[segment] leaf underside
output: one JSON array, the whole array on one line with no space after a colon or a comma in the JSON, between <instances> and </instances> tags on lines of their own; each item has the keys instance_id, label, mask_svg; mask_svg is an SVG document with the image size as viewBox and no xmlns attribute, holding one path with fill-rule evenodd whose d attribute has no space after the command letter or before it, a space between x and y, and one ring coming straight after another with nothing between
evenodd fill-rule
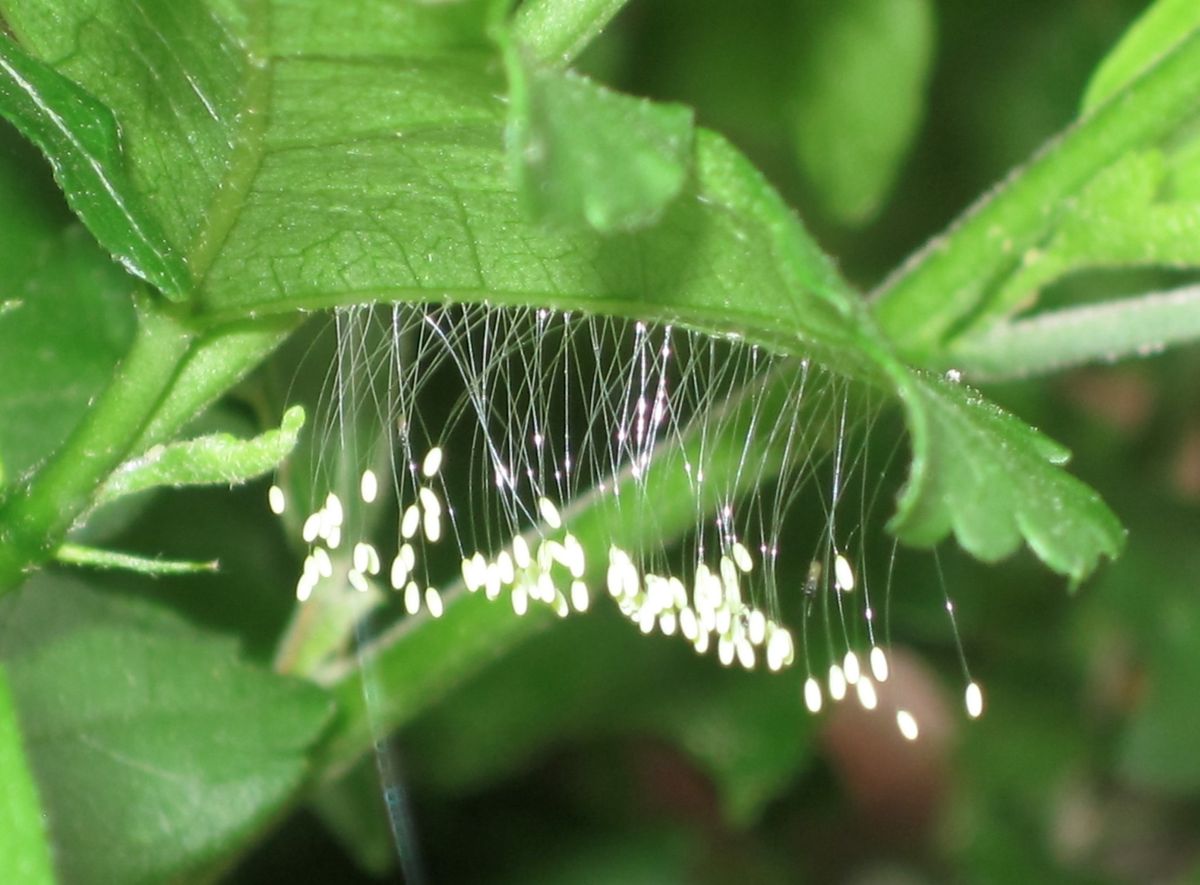
<instances>
[{"instance_id":1,"label":"leaf underside","mask_svg":"<svg viewBox=\"0 0 1200 885\"><path fill-rule=\"evenodd\" d=\"M990 559L1009 551L1022 536L1049 566L1079 579L1098 559L1114 552L1111 513L1043 458L1040 444L1013 419L988 420L962 399L934 394L926 381L899 365L858 299L781 199L739 153L715 134L697 130L689 158L681 155L685 126L670 110L599 92L573 74L537 70L538 113L509 117L503 53L485 36L485 3L422 4L293 2L236 4L53 0L0 2L17 44L5 44L8 56L32 59L75 85L48 84L45 95L87 90L120 124L123 171L148 216L141 228L161 230L168 264L186 266L193 285L185 295L199 321L215 323L258 314L373 301L457 300L556 308L671 322L815 358L837 372L894 390L909 411L915 466L893 527L906 542L931 543L952 529L969 550ZM565 160L542 171L552 206L573 212L605 232L530 220L519 184L536 170L511 166L504 133L514 119L522 138L562 144L562 121L552 115L562 102L586 115L581 132L615 117L638 117L644 136L623 147L642 188L633 204L610 203L587 186L586 170ZM986 452L1010 466L1039 465L1023 496L1014 496L1004 470L972 470ZM89 102L73 101L55 110L71 130L100 126ZM95 212L82 218L116 255L120 231ZM61 149L35 130L28 133L50 153ZM156 280L149 257L135 271ZM981 499L997 512L986 518L976 510ZM1053 529L1035 516L1054 513ZM679 170L691 169L678 191Z\"/></svg>"},{"instance_id":2,"label":"leaf underside","mask_svg":"<svg viewBox=\"0 0 1200 885\"><path fill-rule=\"evenodd\" d=\"M126 175L116 123L108 109L70 80L57 74L52 68L23 53L7 41L0 41L0 112L46 153L73 209L125 268L156 286L169 297L181 298L190 288L186 269L178 256L171 251L135 184Z\"/></svg>"}]
</instances>

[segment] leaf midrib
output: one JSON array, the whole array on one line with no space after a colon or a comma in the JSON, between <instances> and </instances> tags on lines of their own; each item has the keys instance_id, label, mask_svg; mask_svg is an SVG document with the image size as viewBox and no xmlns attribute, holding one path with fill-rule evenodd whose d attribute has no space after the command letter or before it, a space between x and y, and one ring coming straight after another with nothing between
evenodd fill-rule
<instances>
[{"instance_id":1,"label":"leaf midrib","mask_svg":"<svg viewBox=\"0 0 1200 885\"><path fill-rule=\"evenodd\" d=\"M242 43L247 73L243 86L243 101L233 139L233 145L223 178L216 184L216 192L205 213L206 220L184 257L192 275L194 292L200 291L210 269L221 252L241 213L265 156L265 136L270 116L270 90L274 61L264 49L269 22L267 0L250 0L247 16L249 27Z\"/></svg>"}]
</instances>

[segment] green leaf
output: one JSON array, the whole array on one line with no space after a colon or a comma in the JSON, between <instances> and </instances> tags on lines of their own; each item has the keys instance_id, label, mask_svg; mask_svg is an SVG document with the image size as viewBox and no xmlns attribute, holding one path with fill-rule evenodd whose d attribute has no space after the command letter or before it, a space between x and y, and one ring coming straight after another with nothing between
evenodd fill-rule
<instances>
[{"instance_id":1,"label":"green leaf","mask_svg":"<svg viewBox=\"0 0 1200 885\"><path fill-rule=\"evenodd\" d=\"M76 223L54 211L56 199L52 191L42 185L42 165L35 155L23 152L0 161L0 203L6 215L0 243L0 296L6 308L0 313L0 456L10 477L16 478L57 448L83 415L90 401L100 392L131 340L134 314L128 297L134 284Z\"/></svg>"},{"instance_id":2,"label":"green leaf","mask_svg":"<svg viewBox=\"0 0 1200 885\"><path fill-rule=\"evenodd\" d=\"M127 175L116 124L107 108L52 68L22 53L10 40L0 40L0 113L46 153L71 205L96 236L127 270L156 286L171 298L180 299L190 290L188 272L179 256L173 252L144 204L140 189Z\"/></svg>"},{"instance_id":3,"label":"green leaf","mask_svg":"<svg viewBox=\"0 0 1200 885\"><path fill-rule=\"evenodd\" d=\"M173 4L156 0L140 3L61 1L3 3L4 18L23 49L98 99L117 118L126 170L134 190L148 198L138 224L161 229L172 263L186 262L185 292L205 273L213 249L218 248L242 195L241 178L253 160L256 127L260 125L265 95L255 91L254 67L242 44L250 37L243 29L253 23L228 3L220 3L222 18L204 3ZM105 230L92 227L103 243Z\"/></svg>"},{"instance_id":4,"label":"green leaf","mask_svg":"<svg viewBox=\"0 0 1200 885\"><path fill-rule=\"evenodd\" d=\"M447 298L633 314L644 320L665 319L794 347L799 336L812 348L844 350L856 333L848 289L784 204L740 155L711 133L696 140L696 183L671 204L661 222L643 236L612 236L546 230L528 220L510 180L504 142L506 112L500 52L483 38L485 4L404 5L371 3L354 15L314 11L320 4L255 3L236 15L225 5L145 3L135 8L110 0L86 4L63 1L41 5L7 2L0 6L22 45L78 83L92 86L121 123L132 173L176 247L187 255L201 309L215 318L387 299ZM733 303L728 288L735 283L756 297ZM171 109L169 122L150 111ZM474 14L477 30L464 24Z\"/></svg>"},{"instance_id":5,"label":"green leaf","mask_svg":"<svg viewBox=\"0 0 1200 885\"><path fill-rule=\"evenodd\" d=\"M603 233L633 230L653 224L661 217L667 204L679 195L687 178L692 149L692 113L687 107L654 103L612 92L573 72L562 72L530 62L518 46L505 53L510 87L508 137L510 158L524 201L537 217L563 226L585 224Z\"/></svg>"},{"instance_id":6,"label":"green leaf","mask_svg":"<svg viewBox=\"0 0 1200 885\"><path fill-rule=\"evenodd\" d=\"M1082 113L1087 114L1121 90L1159 59L1190 32L1200 28L1200 5L1191 0L1157 0L1147 8L1096 70L1089 83L1082 102Z\"/></svg>"},{"instance_id":7,"label":"green leaf","mask_svg":"<svg viewBox=\"0 0 1200 885\"><path fill-rule=\"evenodd\" d=\"M269 20L272 53L279 57L308 54L341 59L448 53L453 54L459 51L490 48L489 26L496 11L506 0L458 0L440 3L396 3L392 0L362 0L354 4L330 4L322 0L254 1L243 9L235 2L221 0L210 4L216 16L228 22L241 33L253 32ZM258 36L265 37L265 32L259 29Z\"/></svg>"},{"instance_id":8,"label":"green leaf","mask_svg":"<svg viewBox=\"0 0 1200 885\"><path fill-rule=\"evenodd\" d=\"M12 695L4 667L0 664L0 783L4 784L3 794L0 798L0 880L15 883L53 883L54 879L49 848L36 786L29 770Z\"/></svg>"},{"instance_id":9,"label":"green leaf","mask_svg":"<svg viewBox=\"0 0 1200 885\"><path fill-rule=\"evenodd\" d=\"M279 429L269 430L250 440L243 440L226 433L213 434L186 441L154 446L138 458L123 465L112 473L98 494L97 503L103 503L152 488L226 484L232 486L254 479L278 467L294 448L305 419L304 407L292 406L284 415Z\"/></svg>"},{"instance_id":10,"label":"green leaf","mask_svg":"<svg viewBox=\"0 0 1200 885\"><path fill-rule=\"evenodd\" d=\"M914 374L898 382L909 418L913 452L911 471L890 527L905 542L931 546L951 531L964 549L983 561L995 561L1015 551L1024 539L1041 560L1076 583L1092 571L1101 557L1116 558L1124 543L1124 530L1094 491L1057 467L1069 458L1064 449L962 385L943 379Z\"/></svg>"},{"instance_id":11,"label":"green leaf","mask_svg":"<svg viewBox=\"0 0 1200 885\"><path fill-rule=\"evenodd\" d=\"M195 275L197 312L212 321L364 301L440 299L557 308L679 324L810 358L853 378L883 385L892 377L903 395L907 381L861 303L780 197L742 155L715 134L697 131L690 159L693 172L679 196L665 204L659 223L632 234L555 229L529 221L511 181L504 141L506 114L501 52L484 38L487 6L366 4L355 14L317 10L318 3L255 3L241 11L225 3L175 5L48 1L43 6L9 2L2 7L21 43L77 82L94 86L122 125L132 174ZM529 119L554 122L554 142L567 138L577 163L581 149L563 121L545 117L561 100L593 120L627 114L633 100L605 94L580 79L535 72L537 97L554 99ZM595 209L595 191L573 173L567 204L610 225L669 200L670 187L637 191L633 203ZM937 490L943 507L954 498L953 482L937 475L946 459L927 456L916 441L924 489ZM1047 563L1077 563L1063 547L1088 546L1068 528L1035 544ZM648 108L633 115L650 143L662 144L663 110ZM172 109L169 125L149 112L153 108ZM1007 535L991 546L1010 549Z\"/></svg>"},{"instance_id":12,"label":"green leaf","mask_svg":"<svg viewBox=\"0 0 1200 885\"><path fill-rule=\"evenodd\" d=\"M93 627L135 631L194 640L204 634L170 609L117 594L97 592L78 579L57 572L42 572L30 580L29 585L40 589L41 593L23 589L0 602L0 623L19 626L23 629L5 632L1 653L6 660L30 655L48 644ZM236 653L236 641L222 640L231 654Z\"/></svg>"},{"instance_id":13,"label":"green leaf","mask_svg":"<svg viewBox=\"0 0 1200 885\"><path fill-rule=\"evenodd\" d=\"M534 54L540 62L553 66L565 66L581 53L623 7L628 0L524 0L514 12L513 31L519 42Z\"/></svg>"},{"instance_id":14,"label":"green leaf","mask_svg":"<svg viewBox=\"0 0 1200 885\"><path fill-rule=\"evenodd\" d=\"M71 585L39 586L36 580L4 600L0 613L0 654L8 668L31 763L43 797L60 874L68 881L139 881L163 879L193 869L227 851L261 827L302 782L307 769L306 754L329 718L329 702L316 687L254 668L240 661L232 643L210 638L144 606L104 601Z\"/></svg>"},{"instance_id":15,"label":"green leaf","mask_svg":"<svg viewBox=\"0 0 1200 885\"><path fill-rule=\"evenodd\" d=\"M798 22L795 81L788 93L787 112L790 133L800 167L826 210L844 224L864 224L877 214L899 170L922 119L934 47L935 16L930 0L844 0L835 4L817 1L804 4Z\"/></svg>"},{"instance_id":16,"label":"green leaf","mask_svg":"<svg viewBox=\"0 0 1200 885\"><path fill-rule=\"evenodd\" d=\"M856 333L847 316L854 309L830 264L748 163L717 136L702 133L696 144L696 187L671 204L660 224L642 234L605 237L546 230L530 223L508 181L502 146L502 111L488 96L500 88L475 61L452 60L437 66L414 60L404 88L386 87L386 72L361 63L341 69L297 59L277 67L277 129L297 129L276 134L288 147L265 156L238 229L217 259L200 298L214 312L301 308L368 300L441 298L633 315L645 320L670 320L721 333L736 329L752 340L795 346L798 337L814 349L838 348L843 361L860 358L845 345ZM412 133L410 138L379 140L371 132L344 132L347 120L359 119L360 114L382 114L388 128ZM729 287L735 284L756 290L755 300L730 300ZM324 83L329 105L311 101L313 77ZM444 111L432 138L425 102ZM385 181L376 174L379 167L393 170ZM323 140L340 131L332 147Z\"/></svg>"}]
</instances>

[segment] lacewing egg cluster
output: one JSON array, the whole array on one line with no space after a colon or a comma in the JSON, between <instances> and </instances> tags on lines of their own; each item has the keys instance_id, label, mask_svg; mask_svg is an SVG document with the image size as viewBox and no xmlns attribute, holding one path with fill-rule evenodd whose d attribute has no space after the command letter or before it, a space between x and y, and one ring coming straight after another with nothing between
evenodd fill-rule
<instances>
[{"instance_id":1,"label":"lacewing egg cluster","mask_svg":"<svg viewBox=\"0 0 1200 885\"><path fill-rule=\"evenodd\" d=\"M731 418L724 401L770 376L774 358L742 343L724 355L701 333L682 333L642 323L620 328L592 319L572 325L569 315L541 309L516 320L498 309L452 311L396 306L390 321L394 343L408 335L410 363L396 342L381 364L367 364L358 341L343 337L364 314L339 313L339 378L390 376L386 421L396 453L388 471L373 457L361 459L355 508L395 501L395 542L344 536L353 531L347 504L333 491L302 522L301 537L308 548L294 592L301 604L318 592L395 593L406 615L441 618L462 592L507 605L519 617L548 609L560 617L589 611L600 587L638 631L679 638L724 665L778 672L799 665L806 673L799 699L812 714L851 697L864 709L894 711L896 727L906 740L919 738L920 725L910 710L889 707L880 689L892 673L888 653L876 640L870 581L838 544L833 515L845 486L843 451L846 415L843 401L831 497L825 500L827 528L804 582L786 602L802 604L803 635L788 628L775 574L782 517L808 469L815 437L799 405L821 395L809 389L809 364L801 360L784 408L750 397L751 417L731 442L743 452L733 471L705 454ZM573 501L589 488L621 507L657 507L651 488L660 444L681 441L699 422L699 447L675 463L695 495L717 488L716 504L697 505L695 539L678 560L574 533L572 526ZM474 460L466 472L471 508L483 508L489 529L480 532L468 511L466 532L455 517L460 476L446 477L447 453L434 439L450 440L446 426L429 433L417 399L427 372L446 364L458 371L466 393L451 421L475 422ZM755 439L784 451L782 474L774 481L763 467L745 457ZM461 587L450 587L433 573L447 557L430 556L445 541L457 545ZM968 677L963 706L972 720L984 712L983 689ZM598 360L607 348L624 354L587 375L578 373L579 353ZM376 401L354 389L352 379L334 398L358 408ZM807 626L812 617L823 619L828 648L815 650ZM270 511L283 516L289 504L281 487L272 484L267 494ZM765 481L778 484L774 499L740 502ZM825 420L838 418L835 389Z\"/></svg>"},{"instance_id":2,"label":"lacewing egg cluster","mask_svg":"<svg viewBox=\"0 0 1200 885\"><path fill-rule=\"evenodd\" d=\"M657 630L668 636L678 633L691 643L698 653L705 654L715 643L718 659L727 667L736 661L746 669L753 669L761 658L773 673L793 664L795 657L795 646L790 632L761 609L744 601L741 583L742 575L750 573L754 565L749 552L740 542L733 542L730 554L721 556L715 572L701 560L695 567L691 590L678 577L640 571L627 551L615 546L610 549L606 583L610 595L617 601L620 611L646 633Z\"/></svg>"},{"instance_id":3,"label":"lacewing egg cluster","mask_svg":"<svg viewBox=\"0 0 1200 885\"><path fill-rule=\"evenodd\" d=\"M490 559L477 551L463 559L461 567L465 588L472 593L482 590L487 600L496 601L506 592L514 612L521 617L529 612L531 603L544 603L563 618L570 614L572 607L579 612L586 611L590 604L589 592L583 579L586 569L585 553L577 538L569 531L556 538L544 536L532 544L523 536L518 535L513 538L511 546ZM543 495L537 502L538 511L547 527L553 530L562 529L562 520L556 505Z\"/></svg>"},{"instance_id":4,"label":"lacewing egg cluster","mask_svg":"<svg viewBox=\"0 0 1200 885\"><path fill-rule=\"evenodd\" d=\"M701 655L714 650L725 667L736 663L749 671L762 662L771 673L793 666L797 657L792 633L764 610L745 601L743 583L754 571L754 558L744 543L734 540L712 569L703 561L696 562L689 588L679 577L640 570L631 555L619 546L610 545L604 570L606 589L624 615L645 634L657 631L666 636L681 635ZM566 529L557 505L544 495L536 503L545 534L533 540L516 534L508 547L489 557L478 551L462 558L461 573L465 589L495 601L506 595L514 613L523 617L539 602L563 617L590 609L587 554L579 539ZM347 562L338 557L346 511L337 495L330 492L320 508L306 516L301 534L310 547L295 589L297 600L305 603L323 581L365 592L380 578L383 563L377 548L366 539L353 542ZM416 581L418 561L417 542L436 544L442 539L443 504L431 485L421 485L414 501L401 508L400 543L385 576L392 590L401 594L407 615L418 615L423 607L431 618L440 618L446 610L440 590ZM848 650L840 661L830 665L824 684L811 674L803 684L803 703L813 715L822 711L825 695L836 704L853 692L863 709L873 711L880 704L876 686L888 680L890 666L884 648L872 644L866 659L868 674L855 650ZM840 552L834 560L835 589L848 593L856 584L851 562ZM378 500L378 476L369 468L360 475L360 499L369 506ZM435 480L443 464L444 450L434 446L421 461L422 478ZM965 709L971 719L983 714L982 688L972 680L965 690ZM919 724L911 712L900 708L895 717L898 730L908 741L919 738ZM279 516L287 510L283 489L273 484L268 491L269 508Z\"/></svg>"}]
</instances>

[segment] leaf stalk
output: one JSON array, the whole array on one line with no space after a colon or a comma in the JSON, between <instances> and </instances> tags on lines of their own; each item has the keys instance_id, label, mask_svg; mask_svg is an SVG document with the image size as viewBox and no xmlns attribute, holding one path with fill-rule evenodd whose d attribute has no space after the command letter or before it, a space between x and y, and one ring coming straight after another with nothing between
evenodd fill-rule
<instances>
[{"instance_id":1,"label":"leaf stalk","mask_svg":"<svg viewBox=\"0 0 1200 885\"><path fill-rule=\"evenodd\" d=\"M160 300L143 297L138 300L138 327L130 350L116 370L111 383L64 444L48 461L0 504L0 596L22 582L26 572L53 557L69 529L90 506L97 487L128 455L135 438L165 397L193 341L194 332Z\"/></svg>"}]
</instances>

